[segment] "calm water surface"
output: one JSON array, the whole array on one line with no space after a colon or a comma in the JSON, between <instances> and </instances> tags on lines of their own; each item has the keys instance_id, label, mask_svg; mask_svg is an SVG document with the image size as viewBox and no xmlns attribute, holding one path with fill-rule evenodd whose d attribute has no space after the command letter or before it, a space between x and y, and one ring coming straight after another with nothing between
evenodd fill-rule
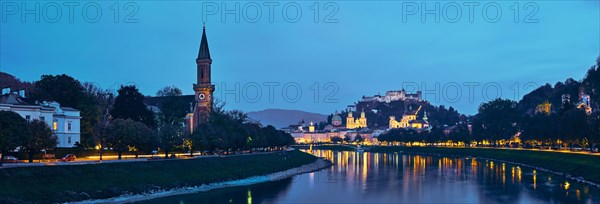
<instances>
[{"instance_id":1,"label":"calm water surface","mask_svg":"<svg viewBox=\"0 0 600 204\"><path fill-rule=\"evenodd\" d=\"M554 175L510 164L473 158L447 157L377 153L359 153L348 151L315 150L309 153L332 160L335 166L316 172L298 175L288 179L248 186L222 189L201 193L168 197L148 201L144 203L304 203L472 203L600 203L600 189L573 181Z\"/></svg>"}]
</instances>

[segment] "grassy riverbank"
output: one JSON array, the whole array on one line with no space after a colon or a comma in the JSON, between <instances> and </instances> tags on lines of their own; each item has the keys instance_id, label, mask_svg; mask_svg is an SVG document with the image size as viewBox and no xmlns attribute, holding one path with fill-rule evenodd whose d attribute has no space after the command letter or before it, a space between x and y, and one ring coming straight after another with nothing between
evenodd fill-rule
<instances>
[{"instance_id":1,"label":"grassy riverbank","mask_svg":"<svg viewBox=\"0 0 600 204\"><path fill-rule=\"evenodd\" d=\"M109 198L128 193L140 193L155 190L191 186L244 178L276 172L301 166L315 161L317 157L298 151L256 155L247 155L179 160L171 160L140 162L112 163L81 165L11 168L0 169L0 203L15 201L16 202L28 201L39 202L63 202L90 199Z\"/></svg>"}]
</instances>

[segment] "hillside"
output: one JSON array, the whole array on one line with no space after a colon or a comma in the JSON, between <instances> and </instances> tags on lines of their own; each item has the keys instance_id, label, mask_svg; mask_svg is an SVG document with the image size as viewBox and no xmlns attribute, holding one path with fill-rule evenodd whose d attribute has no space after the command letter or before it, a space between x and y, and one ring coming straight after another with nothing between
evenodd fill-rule
<instances>
[{"instance_id":1,"label":"hillside","mask_svg":"<svg viewBox=\"0 0 600 204\"><path fill-rule=\"evenodd\" d=\"M585 76L582 80L577 80L570 78L567 79L563 82L558 82L553 86L549 83L539 87L527 94L519 101L517 106L520 111L529 115L534 115L537 106L545 102L549 102L551 106L550 112L556 113L563 109L565 105L570 106L574 106L581 101L582 94L589 94L591 101L590 105L595 113L600 110L600 103L596 103L600 100L600 57L596 60L596 64L589 68ZM569 97L568 104L563 104L562 97L564 95Z\"/></svg>"},{"instance_id":2,"label":"hillside","mask_svg":"<svg viewBox=\"0 0 600 204\"><path fill-rule=\"evenodd\" d=\"M267 109L265 110L249 112L247 114L251 119L260 121L264 125L272 125L277 128L282 128L292 124L297 124L298 122L304 120L307 124L311 121L316 123L327 120L327 115L302 111L295 110L275 109Z\"/></svg>"},{"instance_id":3,"label":"hillside","mask_svg":"<svg viewBox=\"0 0 600 204\"><path fill-rule=\"evenodd\" d=\"M423 111L418 112L417 116L420 120L424 116L425 110L429 119L429 123L433 126L453 125L458 123L461 114L456 111L453 107L446 107L443 105L435 106L426 101L412 101L409 100L405 101L393 101L389 103L373 101L369 102L356 102L356 112L354 112L354 117L359 117L362 110L364 110L367 118L367 126L373 128L388 127L390 116L394 116L399 119L400 119L405 112L409 112L417 110L421 106ZM347 111L342 111L339 115L343 118L342 122L345 126L345 119L348 115ZM331 117L334 115L329 115L327 121L331 124Z\"/></svg>"}]
</instances>

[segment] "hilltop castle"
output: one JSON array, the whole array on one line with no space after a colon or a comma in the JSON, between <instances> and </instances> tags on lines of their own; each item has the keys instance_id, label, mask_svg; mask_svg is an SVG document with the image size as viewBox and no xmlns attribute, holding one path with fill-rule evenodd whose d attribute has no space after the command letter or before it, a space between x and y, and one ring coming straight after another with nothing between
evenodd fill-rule
<instances>
[{"instance_id":1,"label":"hilltop castle","mask_svg":"<svg viewBox=\"0 0 600 204\"><path fill-rule=\"evenodd\" d=\"M407 100L422 101L422 92L418 91L414 94L409 94L403 89L401 90L391 91L387 91L385 96L378 95L370 96L363 96L361 100L361 102L369 102L373 101L389 103L393 101L403 101Z\"/></svg>"}]
</instances>

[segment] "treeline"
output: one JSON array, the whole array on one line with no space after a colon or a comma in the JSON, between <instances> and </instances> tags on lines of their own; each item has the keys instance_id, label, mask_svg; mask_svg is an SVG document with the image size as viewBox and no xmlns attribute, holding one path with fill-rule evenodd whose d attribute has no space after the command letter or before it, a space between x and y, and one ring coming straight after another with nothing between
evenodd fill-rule
<instances>
[{"instance_id":1,"label":"treeline","mask_svg":"<svg viewBox=\"0 0 600 204\"><path fill-rule=\"evenodd\" d=\"M431 131L419 132L412 130L397 129L391 130L379 136L379 141L386 142L424 142L428 143L461 142L465 144L476 143L496 146L513 141L521 140L521 144L528 143L532 145L557 145L568 147L575 145L579 145L585 148L600 143L600 57L594 65L589 69L584 79L580 81L569 79L563 83L559 82L553 87L547 84L525 95L520 102L504 99L497 99L480 105L477 114L467 119L463 119L453 127L444 131L434 127ZM589 94L591 101L590 105L593 111L589 113L582 107L578 107L581 93ZM544 104L550 104L547 109L539 106ZM563 100L563 95L567 96L568 100Z\"/></svg>"},{"instance_id":2,"label":"treeline","mask_svg":"<svg viewBox=\"0 0 600 204\"><path fill-rule=\"evenodd\" d=\"M410 143L417 142L429 144L439 143L452 142L467 144L471 142L472 138L469 132L469 129L467 125L463 123L461 123L453 130L452 134L445 134L442 128L433 128L429 131L419 131L412 129L405 129L401 128L397 129L392 129L386 133L382 134L378 137L378 141L382 142L407 144Z\"/></svg>"},{"instance_id":3,"label":"treeline","mask_svg":"<svg viewBox=\"0 0 600 204\"><path fill-rule=\"evenodd\" d=\"M206 151L213 152L216 150L246 150L257 149L270 151L271 150L280 150L281 148L295 143L294 138L288 133L277 129L270 125L263 127L257 123L247 122L248 118L246 114L236 110L224 112L221 107L218 106L214 108L208 123L201 123L186 142L186 147L191 150L196 150L202 152Z\"/></svg>"},{"instance_id":4,"label":"treeline","mask_svg":"<svg viewBox=\"0 0 600 204\"><path fill-rule=\"evenodd\" d=\"M84 149L99 148L102 155L102 150L109 148L118 153L120 159L123 152L148 153L159 148L167 154L173 151L229 152L254 149L267 150L279 149L294 142L292 136L276 129L271 126L263 127L259 124L250 122L245 114L240 111L225 111L222 104L213 107L213 113L208 121L191 134L185 128L185 116L189 110L189 104L176 98L182 94L181 90L175 87L166 87L158 91L156 96L165 97L156 112L149 109L144 102L145 96L141 94L135 85L120 86L119 90L104 90L92 83L82 83L67 75L43 75L40 80L32 83L21 81L5 73L0 73L2 77L9 80L0 82L0 86L15 86L28 90L28 97L33 101L57 101L64 107L72 107L81 111L81 143L75 145L79 148ZM5 133L9 130L4 128L0 136L0 151L6 152L22 146L22 138L14 136L30 130L29 126L20 126L12 124L4 127L22 127L22 129L12 133ZM53 147L57 144L47 143L44 146L33 150L32 155ZM22 118L21 122L26 120Z\"/></svg>"},{"instance_id":5,"label":"treeline","mask_svg":"<svg viewBox=\"0 0 600 204\"><path fill-rule=\"evenodd\" d=\"M600 142L600 119L599 115L600 89L600 58L598 58L595 65L588 70L583 80L579 81L568 79L564 82L559 82L553 87L547 84L525 95L522 100L518 102L507 100L495 100L481 105L478 112L473 121L473 138L478 139L483 139L491 141L507 140L516 135L520 136L521 141L535 145L560 145L566 147L577 145L584 147L590 147ZM592 112L586 112L585 107L578 107L582 100L581 94L590 95ZM542 104L549 104L548 109L544 110ZM562 100L564 95L567 100Z\"/></svg>"}]
</instances>

